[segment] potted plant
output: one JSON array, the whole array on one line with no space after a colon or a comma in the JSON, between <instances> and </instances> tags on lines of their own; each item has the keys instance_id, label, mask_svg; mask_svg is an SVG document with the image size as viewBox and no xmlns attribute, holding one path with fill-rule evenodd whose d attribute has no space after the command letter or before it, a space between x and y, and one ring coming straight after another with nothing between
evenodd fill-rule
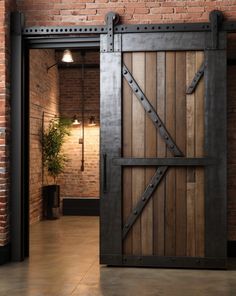
<instances>
[{"instance_id":1,"label":"potted plant","mask_svg":"<svg viewBox=\"0 0 236 296\"><path fill-rule=\"evenodd\" d=\"M60 186L56 183L58 176L62 173L67 160L66 156L62 151L62 146L64 142L67 135L70 135L70 131L69 128L72 122L65 119L55 118L50 121L47 129L43 131L42 143L43 163L44 168L46 168L48 175L52 177L54 183L43 187L43 200L44 216L49 219L54 219L59 217L60 195Z\"/></svg>"}]
</instances>

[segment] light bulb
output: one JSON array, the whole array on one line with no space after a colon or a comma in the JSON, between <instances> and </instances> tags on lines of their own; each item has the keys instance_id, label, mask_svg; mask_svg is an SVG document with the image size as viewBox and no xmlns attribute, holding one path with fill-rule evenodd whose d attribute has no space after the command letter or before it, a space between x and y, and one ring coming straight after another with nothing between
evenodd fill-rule
<instances>
[{"instance_id":1,"label":"light bulb","mask_svg":"<svg viewBox=\"0 0 236 296\"><path fill-rule=\"evenodd\" d=\"M62 58L62 62L68 63L72 63L74 61L72 55L71 51L69 49L65 49L67 50L64 50Z\"/></svg>"}]
</instances>

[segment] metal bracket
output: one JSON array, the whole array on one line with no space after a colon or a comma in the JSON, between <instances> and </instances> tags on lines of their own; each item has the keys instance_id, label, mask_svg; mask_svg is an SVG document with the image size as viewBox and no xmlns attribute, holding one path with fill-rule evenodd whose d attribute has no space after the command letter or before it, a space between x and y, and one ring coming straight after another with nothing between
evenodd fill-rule
<instances>
[{"instance_id":1,"label":"metal bracket","mask_svg":"<svg viewBox=\"0 0 236 296\"><path fill-rule=\"evenodd\" d=\"M134 224L138 217L140 215L153 194L161 181L165 175L168 169L168 166L160 166L152 178L150 182L146 188L140 199L132 211L132 212L129 216L123 228L123 241Z\"/></svg>"},{"instance_id":2,"label":"metal bracket","mask_svg":"<svg viewBox=\"0 0 236 296\"><path fill-rule=\"evenodd\" d=\"M24 26L25 23L24 14L19 12L14 12L12 13L10 29L12 34L20 36L22 35L22 33Z\"/></svg>"},{"instance_id":3,"label":"metal bracket","mask_svg":"<svg viewBox=\"0 0 236 296\"><path fill-rule=\"evenodd\" d=\"M172 153L175 156L181 157L183 154L176 144L167 130L164 124L159 116L139 86L136 82L134 78L125 65L123 65L123 75L126 80L127 80L128 84L133 91L136 96L149 116L156 128L158 129L161 136L164 140L168 148Z\"/></svg>"},{"instance_id":4,"label":"metal bracket","mask_svg":"<svg viewBox=\"0 0 236 296\"><path fill-rule=\"evenodd\" d=\"M221 28L223 20L223 14L221 11L217 10L213 10L212 12L211 10L209 17L211 25L211 33L212 31L211 40L211 49L218 49L219 43L219 31Z\"/></svg>"},{"instance_id":5,"label":"metal bracket","mask_svg":"<svg viewBox=\"0 0 236 296\"><path fill-rule=\"evenodd\" d=\"M109 52L113 52L114 50L114 25L118 23L119 21L119 16L113 12L109 12L106 16L107 32L107 51Z\"/></svg>"},{"instance_id":6,"label":"metal bracket","mask_svg":"<svg viewBox=\"0 0 236 296\"><path fill-rule=\"evenodd\" d=\"M203 62L199 69L195 74L193 79L191 83L188 87L186 91L186 94L192 94L195 90L198 84L204 73L205 65L205 63Z\"/></svg>"}]
</instances>

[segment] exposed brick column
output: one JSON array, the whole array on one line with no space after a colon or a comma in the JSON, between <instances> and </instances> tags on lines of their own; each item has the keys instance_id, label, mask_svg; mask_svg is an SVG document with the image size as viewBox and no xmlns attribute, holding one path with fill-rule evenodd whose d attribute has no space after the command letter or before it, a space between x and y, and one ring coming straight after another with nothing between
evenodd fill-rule
<instances>
[{"instance_id":1,"label":"exposed brick column","mask_svg":"<svg viewBox=\"0 0 236 296\"><path fill-rule=\"evenodd\" d=\"M11 0L0 1L0 65L1 63L0 72L0 247L8 244L9 240L9 179L10 175L9 168L9 155L10 113L9 101L10 95L10 78L9 80L10 70L9 71L10 62L10 13L15 7L15 1Z\"/></svg>"}]
</instances>

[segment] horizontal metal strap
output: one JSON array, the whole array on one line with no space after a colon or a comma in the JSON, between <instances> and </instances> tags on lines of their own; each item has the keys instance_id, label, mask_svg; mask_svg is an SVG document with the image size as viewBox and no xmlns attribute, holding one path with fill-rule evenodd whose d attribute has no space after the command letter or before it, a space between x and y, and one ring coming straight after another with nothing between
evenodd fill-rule
<instances>
[{"instance_id":1,"label":"horizontal metal strap","mask_svg":"<svg viewBox=\"0 0 236 296\"><path fill-rule=\"evenodd\" d=\"M236 22L234 21L226 21L228 22L223 22L221 28L222 31L235 32L236 30Z\"/></svg>"},{"instance_id":2,"label":"horizontal metal strap","mask_svg":"<svg viewBox=\"0 0 236 296\"><path fill-rule=\"evenodd\" d=\"M115 25L114 28L115 33L139 33L162 32L207 32L211 31L211 25L208 21L203 23L180 23L158 24L138 24L134 25L130 24L120 25ZM107 26L101 25L98 26L93 25L89 26L39 26L27 27L23 29L23 35L27 36L50 35L77 34L87 34L91 33L96 34L107 34L108 30ZM224 24L223 29L233 31L236 29L236 22L229 22Z\"/></svg>"},{"instance_id":3,"label":"horizontal metal strap","mask_svg":"<svg viewBox=\"0 0 236 296\"><path fill-rule=\"evenodd\" d=\"M197 158L199 157L193 158L180 158L172 157L170 158L114 158L112 161L114 165L127 166L179 166L205 166L217 164L215 160L211 158Z\"/></svg>"},{"instance_id":4,"label":"horizontal metal strap","mask_svg":"<svg viewBox=\"0 0 236 296\"><path fill-rule=\"evenodd\" d=\"M152 121L154 125L165 142L168 148L173 155L179 157L184 156L182 152L176 144L167 130L164 124L159 116L156 112L156 111L151 104L148 99L143 92L126 66L123 63L123 75L126 80L127 80L128 84L134 93L137 98L140 102Z\"/></svg>"},{"instance_id":5,"label":"horizontal metal strap","mask_svg":"<svg viewBox=\"0 0 236 296\"><path fill-rule=\"evenodd\" d=\"M227 269L227 258L221 257L197 257L181 256L183 257L177 256L159 256L151 255L147 256L139 255L140 256L134 255L106 254L102 254L100 258L102 264L117 266L131 266L135 267L139 266L146 267L164 267L168 268L173 267L189 268L212 269Z\"/></svg>"},{"instance_id":6,"label":"horizontal metal strap","mask_svg":"<svg viewBox=\"0 0 236 296\"><path fill-rule=\"evenodd\" d=\"M201 23L171 23L165 24L161 23L149 24L119 24L114 26L114 32L119 34L132 33L141 33L164 32L211 32L211 22L203 22ZM77 34L107 34L108 30L107 25L101 25L97 26L93 25L91 26L41 26L27 27L23 29L22 34L25 36L56 35ZM236 30L236 21L228 21L222 23L221 29L222 31L235 32Z\"/></svg>"},{"instance_id":7,"label":"horizontal metal strap","mask_svg":"<svg viewBox=\"0 0 236 296\"><path fill-rule=\"evenodd\" d=\"M192 94L196 88L198 84L204 73L205 65L205 63L203 62L199 69L195 74L193 79L191 83L187 89L186 92L186 94Z\"/></svg>"},{"instance_id":8,"label":"horizontal metal strap","mask_svg":"<svg viewBox=\"0 0 236 296\"><path fill-rule=\"evenodd\" d=\"M92 47L99 48L100 46L100 38L96 36L92 36L94 37L66 37L62 38L54 37L46 38L48 37L24 37L27 41L28 46L31 48L65 48L66 46L72 48L83 48Z\"/></svg>"},{"instance_id":9,"label":"horizontal metal strap","mask_svg":"<svg viewBox=\"0 0 236 296\"><path fill-rule=\"evenodd\" d=\"M27 27L23 29L23 35L27 36L31 36L31 35L35 36L40 35L49 35L78 34L92 34L90 33L96 34L107 33L107 26L102 25L98 26L93 25L91 26L39 26Z\"/></svg>"},{"instance_id":10,"label":"horizontal metal strap","mask_svg":"<svg viewBox=\"0 0 236 296\"><path fill-rule=\"evenodd\" d=\"M142 212L146 205L158 186L162 179L165 175L169 167L165 166L160 166L156 171L150 182L146 188L140 199L130 214L123 228L123 239L125 239L125 238L137 219Z\"/></svg>"}]
</instances>

